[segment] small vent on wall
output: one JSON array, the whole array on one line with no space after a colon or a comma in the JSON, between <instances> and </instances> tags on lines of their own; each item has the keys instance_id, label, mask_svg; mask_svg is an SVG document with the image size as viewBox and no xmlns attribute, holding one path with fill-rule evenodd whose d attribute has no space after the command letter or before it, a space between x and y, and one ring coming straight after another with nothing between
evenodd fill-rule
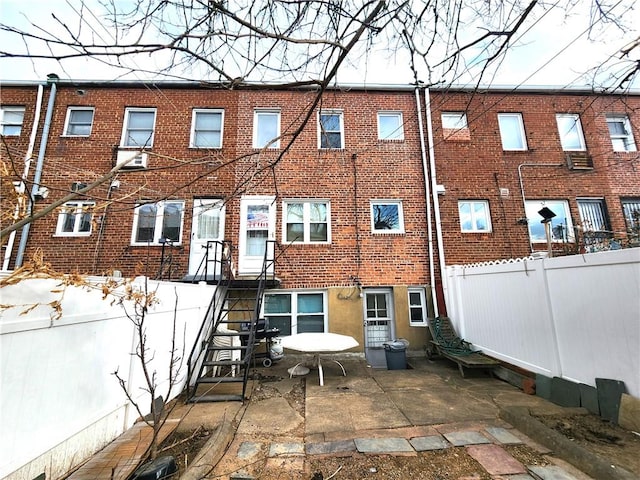
<instances>
[{"instance_id":1,"label":"small vent on wall","mask_svg":"<svg viewBox=\"0 0 640 480\"><path fill-rule=\"evenodd\" d=\"M593 161L591 156L586 152L572 152L566 154L566 157L568 168L572 170L593 170Z\"/></svg>"}]
</instances>

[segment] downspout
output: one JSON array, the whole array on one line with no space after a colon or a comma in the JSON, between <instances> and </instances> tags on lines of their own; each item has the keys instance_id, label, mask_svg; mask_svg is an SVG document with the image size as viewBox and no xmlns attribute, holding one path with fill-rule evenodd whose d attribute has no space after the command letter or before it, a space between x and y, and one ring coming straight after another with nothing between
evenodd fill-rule
<instances>
[{"instance_id":1,"label":"downspout","mask_svg":"<svg viewBox=\"0 0 640 480\"><path fill-rule=\"evenodd\" d=\"M56 97L58 76L54 74L48 74L47 83L51 84L51 88L43 130L40 144L38 156L31 193L29 201L28 215L32 213L35 195L40 188L40 182L42 174L45 155L53 112ZM22 229L19 247L16 255L15 268L22 266L23 259L29 234L31 223L27 223Z\"/></svg>"},{"instance_id":2,"label":"downspout","mask_svg":"<svg viewBox=\"0 0 640 480\"><path fill-rule=\"evenodd\" d=\"M438 304L436 295L435 276L433 241L432 214L430 195L429 172L427 166L427 158L424 135L424 128L422 118L422 114L419 89L416 85L415 94L415 98L417 110L421 151L421 156L424 182L425 186L425 196L427 212L427 234L429 258L429 268L431 295L434 308L434 317L439 316Z\"/></svg>"},{"instance_id":3,"label":"downspout","mask_svg":"<svg viewBox=\"0 0 640 480\"><path fill-rule=\"evenodd\" d=\"M526 202L525 193L522 175L522 167L560 167L565 164L559 163L561 164L540 163L523 163L518 166L518 176L523 205L523 209L526 217ZM527 236L529 237L530 253L534 252L532 239L530 234Z\"/></svg>"},{"instance_id":4,"label":"downspout","mask_svg":"<svg viewBox=\"0 0 640 480\"><path fill-rule=\"evenodd\" d=\"M427 124L429 150L429 168L431 175L431 192L433 200L437 242L439 261L440 273L443 291L444 308L447 309L446 306L448 291L445 267L446 265L445 260L441 220L439 202L437 189L436 172L435 155L433 134L431 110L430 95L429 89L425 87L425 108Z\"/></svg>"},{"instance_id":5,"label":"downspout","mask_svg":"<svg viewBox=\"0 0 640 480\"><path fill-rule=\"evenodd\" d=\"M34 118L28 146L24 161L24 170L17 191L19 196L23 195L26 189L26 182L28 178L29 171L39 126L44 88L41 83L38 87ZM16 234L15 230L10 233L7 243L2 268L5 271L9 269L12 252ZM14 220L17 220L20 212L20 205L16 204L14 215Z\"/></svg>"}]
</instances>

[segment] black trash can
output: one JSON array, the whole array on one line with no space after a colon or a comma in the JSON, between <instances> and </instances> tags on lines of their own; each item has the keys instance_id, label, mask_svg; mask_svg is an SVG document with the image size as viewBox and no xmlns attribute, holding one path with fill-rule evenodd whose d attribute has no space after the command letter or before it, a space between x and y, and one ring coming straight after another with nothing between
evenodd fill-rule
<instances>
[{"instance_id":1,"label":"black trash can","mask_svg":"<svg viewBox=\"0 0 640 480\"><path fill-rule=\"evenodd\" d=\"M398 339L391 342L384 343L386 361L388 370L399 370L407 368L406 349L408 345L408 341L402 339Z\"/></svg>"},{"instance_id":2,"label":"black trash can","mask_svg":"<svg viewBox=\"0 0 640 480\"><path fill-rule=\"evenodd\" d=\"M177 471L177 466L174 457L170 456L157 457L158 458L143 465L136 470L131 480L167 480L174 477L174 475Z\"/></svg>"}]
</instances>

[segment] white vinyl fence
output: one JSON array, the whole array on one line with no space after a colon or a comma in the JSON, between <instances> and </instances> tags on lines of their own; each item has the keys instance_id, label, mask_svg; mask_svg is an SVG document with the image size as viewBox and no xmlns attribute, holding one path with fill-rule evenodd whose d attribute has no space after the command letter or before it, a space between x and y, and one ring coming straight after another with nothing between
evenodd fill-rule
<instances>
[{"instance_id":1,"label":"white vinyl fence","mask_svg":"<svg viewBox=\"0 0 640 480\"><path fill-rule=\"evenodd\" d=\"M447 267L447 299L448 313L461 337L489 355L533 372L595 386L595 378L605 378L624 381L629 395L640 398L640 248L545 259L532 259L467 266Z\"/></svg>"},{"instance_id":2,"label":"white vinyl fence","mask_svg":"<svg viewBox=\"0 0 640 480\"><path fill-rule=\"evenodd\" d=\"M0 289L1 304L16 306L0 313L0 479L31 480L44 472L47 479L57 478L92 455L131 426L138 417L113 373L117 372L127 383L129 393L141 406L145 415L150 411L150 398L146 392L140 362L132 353L136 351L138 339L132 322L121 305L112 304L113 296L103 300L101 291L70 287L61 293L56 280L33 279ZM160 302L151 308L145 322L151 369L157 373L157 393L167 400L169 363L171 358L172 338L176 340L176 354L183 359L178 384L173 388L170 398L179 394L184 384L187 358L215 288L211 286L148 281L148 291L156 291ZM62 317L52 320L53 310L48 302L62 300ZM144 290L144 278L134 280L135 287ZM34 305L39 305L25 314L20 314ZM92 278L98 284L106 279ZM173 336L174 316L176 332Z\"/></svg>"}]
</instances>

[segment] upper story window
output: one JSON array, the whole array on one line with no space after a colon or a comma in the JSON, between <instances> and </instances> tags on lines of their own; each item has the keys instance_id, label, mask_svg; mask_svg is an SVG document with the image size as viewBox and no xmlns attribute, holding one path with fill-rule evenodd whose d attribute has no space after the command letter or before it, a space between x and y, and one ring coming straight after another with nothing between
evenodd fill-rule
<instances>
[{"instance_id":1,"label":"upper story window","mask_svg":"<svg viewBox=\"0 0 640 480\"><path fill-rule=\"evenodd\" d=\"M61 208L58 217L56 232L56 236L88 236L91 234L93 210L95 207L95 202L87 201L66 202Z\"/></svg>"},{"instance_id":2,"label":"upper story window","mask_svg":"<svg viewBox=\"0 0 640 480\"><path fill-rule=\"evenodd\" d=\"M382 111L378 113L378 140L404 140L404 133L403 116L401 112L392 112Z\"/></svg>"},{"instance_id":3,"label":"upper story window","mask_svg":"<svg viewBox=\"0 0 640 480\"><path fill-rule=\"evenodd\" d=\"M121 142L121 146L126 147L151 147L153 144L156 114L156 108L127 108L125 111L125 117Z\"/></svg>"},{"instance_id":4,"label":"upper story window","mask_svg":"<svg viewBox=\"0 0 640 480\"><path fill-rule=\"evenodd\" d=\"M571 219L568 202L564 200L527 200L525 206L526 218L527 216L530 238L532 243L546 243L547 239L546 235L545 224L541 223L544 218L539 212L545 207L552 211L555 215L551 220L551 240L558 243L569 242L574 242L574 231Z\"/></svg>"},{"instance_id":5,"label":"upper story window","mask_svg":"<svg viewBox=\"0 0 640 480\"><path fill-rule=\"evenodd\" d=\"M330 232L330 219L329 203L324 201L309 201L305 202L289 201L284 203L285 220L284 225L285 230L284 237L284 242L317 243L328 243Z\"/></svg>"},{"instance_id":6,"label":"upper story window","mask_svg":"<svg viewBox=\"0 0 640 480\"><path fill-rule=\"evenodd\" d=\"M519 113L502 113L498 115L499 126L501 137L503 150L508 150L523 151L527 150L527 145L522 115Z\"/></svg>"},{"instance_id":7,"label":"upper story window","mask_svg":"<svg viewBox=\"0 0 640 480\"><path fill-rule=\"evenodd\" d=\"M458 202L461 230L463 232L491 232L491 225L489 211L489 205L487 201L481 201L477 200L473 201L466 200Z\"/></svg>"},{"instance_id":8,"label":"upper story window","mask_svg":"<svg viewBox=\"0 0 640 480\"><path fill-rule=\"evenodd\" d=\"M586 146L581 125L580 119L578 114L557 114L556 119L562 147L564 151L582 151L586 150Z\"/></svg>"},{"instance_id":9,"label":"upper story window","mask_svg":"<svg viewBox=\"0 0 640 480\"><path fill-rule=\"evenodd\" d=\"M195 148L221 148L223 135L223 121L224 111L220 109L194 109L192 115L192 125L191 132L190 147Z\"/></svg>"},{"instance_id":10,"label":"upper story window","mask_svg":"<svg viewBox=\"0 0 640 480\"><path fill-rule=\"evenodd\" d=\"M443 129L454 129L456 130L469 128L468 127L466 114L463 112L444 112L441 114L442 126Z\"/></svg>"},{"instance_id":11,"label":"upper story window","mask_svg":"<svg viewBox=\"0 0 640 480\"><path fill-rule=\"evenodd\" d=\"M254 111L253 146L255 148L271 148L275 149L280 148L280 111L272 109L259 109Z\"/></svg>"},{"instance_id":12,"label":"upper story window","mask_svg":"<svg viewBox=\"0 0 640 480\"><path fill-rule=\"evenodd\" d=\"M343 114L341 111L329 110L324 110L319 113L318 130L318 143L320 149L344 149L344 135Z\"/></svg>"},{"instance_id":13,"label":"upper story window","mask_svg":"<svg viewBox=\"0 0 640 480\"><path fill-rule=\"evenodd\" d=\"M373 233L404 233L404 228L402 202L394 200L377 200L371 202L371 224Z\"/></svg>"},{"instance_id":14,"label":"upper story window","mask_svg":"<svg viewBox=\"0 0 640 480\"><path fill-rule=\"evenodd\" d=\"M321 291L303 291L305 292L275 293L269 292L264 294L264 316L268 323L269 328L278 328L281 335L286 336L309 332L325 332L327 327L327 309L325 292Z\"/></svg>"},{"instance_id":15,"label":"upper story window","mask_svg":"<svg viewBox=\"0 0 640 480\"><path fill-rule=\"evenodd\" d=\"M636 151L636 146L628 117L625 115L607 115L606 119L614 152L615 151L624 152L629 152Z\"/></svg>"},{"instance_id":16,"label":"upper story window","mask_svg":"<svg viewBox=\"0 0 640 480\"><path fill-rule=\"evenodd\" d=\"M131 241L132 245L159 245L168 240L175 244L180 244L182 241L182 229L184 205L184 201L162 201L162 202L139 205L135 208L134 216L132 237Z\"/></svg>"},{"instance_id":17,"label":"upper story window","mask_svg":"<svg viewBox=\"0 0 640 480\"><path fill-rule=\"evenodd\" d=\"M21 133L25 111L25 107L21 106L2 106L0 109L0 116L1 134L4 136L19 136Z\"/></svg>"},{"instance_id":18,"label":"upper story window","mask_svg":"<svg viewBox=\"0 0 640 480\"><path fill-rule=\"evenodd\" d=\"M91 135L94 113L94 108L90 107L68 107L67 112L64 129L64 136L87 136Z\"/></svg>"},{"instance_id":19,"label":"upper story window","mask_svg":"<svg viewBox=\"0 0 640 480\"><path fill-rule=\"evenodd\" d=\"M413 287L408 289L409 311L410 326L427 326L427 306L425 289L421 287Z\"/></svg>"}]
</instances>

